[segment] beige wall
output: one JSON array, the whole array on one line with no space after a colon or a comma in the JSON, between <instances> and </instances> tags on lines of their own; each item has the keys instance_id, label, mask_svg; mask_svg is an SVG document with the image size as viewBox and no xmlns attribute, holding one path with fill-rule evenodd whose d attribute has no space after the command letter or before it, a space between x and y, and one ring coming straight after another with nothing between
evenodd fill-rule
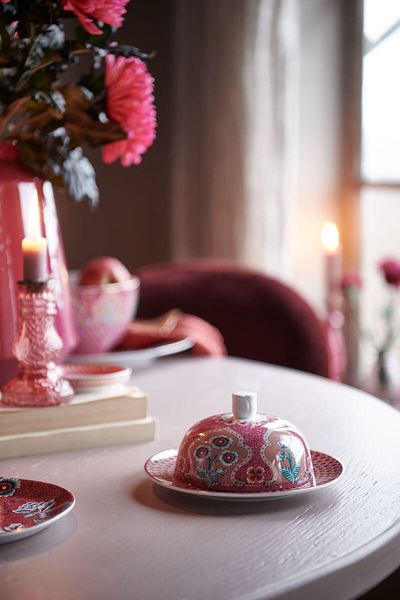
<instances>
[{"instance_id":1,"label":"beige wall","mask_svg":"<svg viewBox=\"0 0 400 600\"><path fill-rule=\"evenodd\" d=\"M170 255L170 187L172 136L170 121L172 106L172 20L173 0L135 0L130 3L126 23L119 36L122 41L131 42L145 50L157 50L157 56L149 65L155 77L159 128L156 142L145 157L141 166L124 169L118 165L103 166L99 157L95 162L101 194L101 205L92 213L86 205L75 205L65 197L58 203L70 268L76 268L92 257L102 254L116 255L132 269L140 265L168 259ZM322 223L327 219L338 219L338 208L340 171L341 101L339 92L341 87L341 43L342 37L341 18L342 0L298 0L300 23L300 77L298 151L299 161L297 194L294 199L289 226L290 240L287 278L316 308L323 308L323 262L319 236Z\"/></svg>"}]
</instances>

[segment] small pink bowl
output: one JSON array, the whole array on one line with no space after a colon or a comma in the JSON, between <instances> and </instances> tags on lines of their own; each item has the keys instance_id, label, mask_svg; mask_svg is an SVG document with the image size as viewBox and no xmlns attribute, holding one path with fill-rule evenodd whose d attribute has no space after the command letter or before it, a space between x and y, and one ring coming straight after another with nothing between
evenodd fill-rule
<instances>
[{"instance_id":1,"label":"small pink bowl","mask_svg":"<svg viewBox=\"0 0 400 600\"><path fill-rule=\"evenodd\" d=\"M234 492L253 493L283 491L294 489L314 487L316 485L310 450L302 433L293 424L274 416L256 414L256 394L246 392L239 392L233 395L232 413L214 415L196 423L185 435L179 448L173 480L174 485L181 486L191 485L195 488L212 490L216 492Z\"/></svg>"},{"instance_id":2,"label":"small pink bowl","mask_svg":"<svg viewBox=\"0 0 400 600\"><path fill-rule=\"evenodd\" d=\"M129 280L122 282L98 285L74 285L74 276L72 276L71 290L74 313L79 340L74 352L78 354L91 354L107 352L119 343L123 337L131 320L136 316L139 295L140 283L138 278L134 276Z\"/></svg>"},{"instance_id":3,"label":"small pink bowl","mask_svg":"<svg viewBox=\"0 0 400 600\"><path fill-rule=\"evenodd\" d=\"M67 364L62 366L63 377L69 381L75 392L95 391L99 391L110 388L119 387L128 383L132 374L131 369L110 364Z\"/></svg>"}]
</instances>

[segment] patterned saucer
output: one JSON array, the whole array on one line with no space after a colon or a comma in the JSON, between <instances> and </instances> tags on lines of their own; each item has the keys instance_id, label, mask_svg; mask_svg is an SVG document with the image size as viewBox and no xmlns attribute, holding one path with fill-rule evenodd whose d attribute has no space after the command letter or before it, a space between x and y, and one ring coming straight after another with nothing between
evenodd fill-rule
<instances>
[{"instance_id":1,"label":"patterned saucer","mask_svg":"<svg viewBox=\"0 0 400 600\"><path fill-rule=\"evenodd\" d=\"M316 486L314 487L264 492L242 493L244 492L219 492L196 487L189 484L181 484L173 483L173 479L178 451L175 449L170 449L153 455L146 463L144 468L150 479L155 483L169 489L212 499L228 501L262 501L292 497L296 495L309 493L324 489L329 486L338 481L343 472L344 468L340 461L327 454L311 450L311 454L316 482Z\"/></svg>"},{"instance_id":2,"label":"patterned saucer","mask_svg":"<svg viewBox=\"0 0 400 600\"><path fill-rule=\"evenodd\" d=\"M67 514L73 508L75 501L73 494L65 489L56 485L39 481L4 477L0 477L0 544L11 542L27 537L39 532Z\"/></svg>"}]
</instances>

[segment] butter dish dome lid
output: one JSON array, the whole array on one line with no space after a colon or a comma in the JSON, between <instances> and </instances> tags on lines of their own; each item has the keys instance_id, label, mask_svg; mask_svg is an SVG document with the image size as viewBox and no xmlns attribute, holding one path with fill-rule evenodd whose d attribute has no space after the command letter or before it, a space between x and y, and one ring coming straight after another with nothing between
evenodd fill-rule
<instances>
[{"instance_id":1,"label":"butter dish dome lid","mask_svg":"<svg viewBox=\"0 0 400 600\"><path fill-rule=\"evenodd\" d=\"M211 489L215 492L239 492L252 493L295 489L316 486L310 449L301 431L288 421L275 416L257 413L257 396L255 392L240 391L232 394L232 413L212 415L194 424L185 434L179 448L173 479L175 485L183 484L205 489Z\"/></svg>"}]
</instances>

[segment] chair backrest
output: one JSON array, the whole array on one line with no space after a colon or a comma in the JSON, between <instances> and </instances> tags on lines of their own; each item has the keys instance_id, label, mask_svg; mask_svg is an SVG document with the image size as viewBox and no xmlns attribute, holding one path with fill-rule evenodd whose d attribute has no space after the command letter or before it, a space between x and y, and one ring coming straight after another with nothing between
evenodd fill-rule
<instances>
[{"instance_id":1,"label":"chair backrest","mask_svg":"<svg viewBox=\"0 0 400 600\"><path fill-rule=\"evenodd\" d=\"M141 282L141 287L138 317L153 318L172 308L179 308L184 312L199 316L218 328L223 335L229 355L252 359L293 368L329 377L329 352L324 327L311 307L293 290L280 282L261 273L240 267L227 261L205 260L190 260L190 261L166 263L144 267L138 271Z\"/></svg>"}]
</instances>

